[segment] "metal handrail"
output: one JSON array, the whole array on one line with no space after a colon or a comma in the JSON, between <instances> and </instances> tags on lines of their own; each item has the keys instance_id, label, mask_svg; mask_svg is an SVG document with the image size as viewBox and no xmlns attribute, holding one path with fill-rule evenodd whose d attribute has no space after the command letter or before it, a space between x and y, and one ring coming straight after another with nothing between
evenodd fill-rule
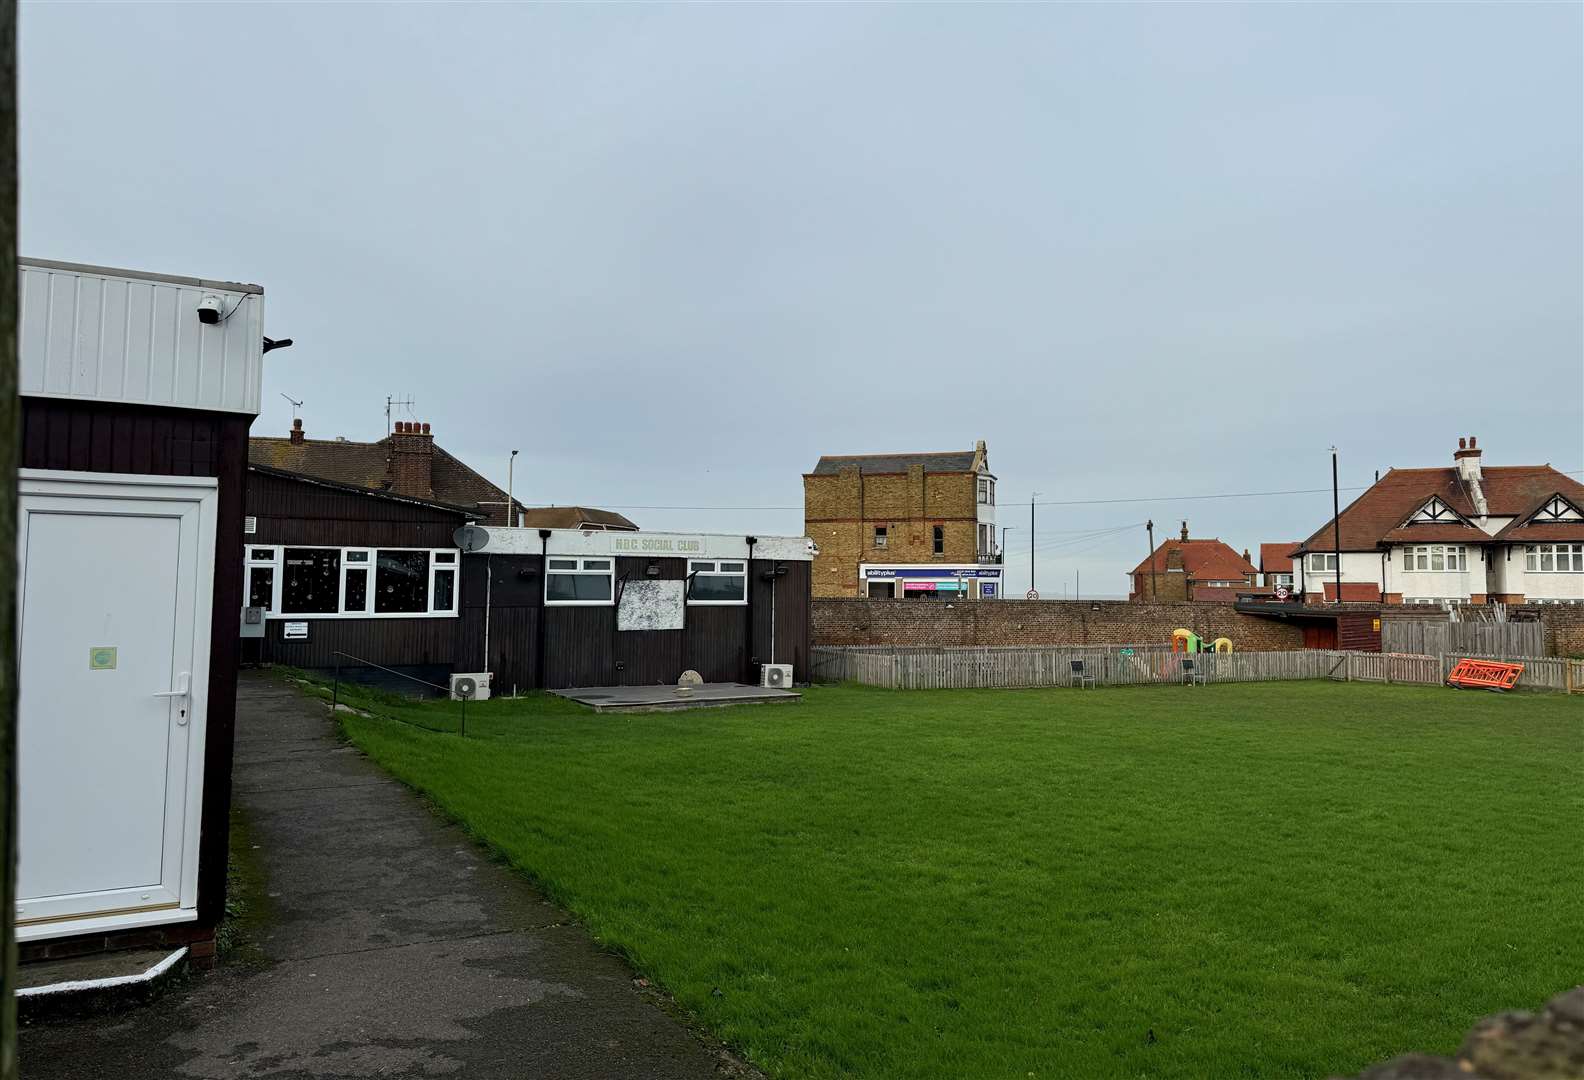
<instances>
[{"instance_id":1,"label":"metal handrail","mask_svg":"<svg viewBox=\"0 0 1584 1080\"><path fill-rule=\"evenodd\" d=\"M336 659L332 699L332 714L336 711L338 704L339 686L341 671L340 657L355 661L359 664L386 672L419 684L443 691L449 696L451 692L450 688L412 676L343 651L336 650L331 653ZM465 739L466 735L466 697L459 697L460 707L460 736Z\"/></svg>"}]
</instances>

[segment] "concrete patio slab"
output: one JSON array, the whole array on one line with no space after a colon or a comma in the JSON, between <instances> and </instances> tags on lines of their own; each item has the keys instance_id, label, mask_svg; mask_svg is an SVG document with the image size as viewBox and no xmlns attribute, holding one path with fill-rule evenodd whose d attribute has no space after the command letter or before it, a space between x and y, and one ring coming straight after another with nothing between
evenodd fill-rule
<instances>
[{"instance_id":1,"label":"concrete patio slab","mask_svg":"<svg viewBox=\"0 0 1584 1080\"><path fill-rule=\"evenodd\" d=\"M557 695L590 707L599 712L673 711L744 704L785 704L799 701L802 696L799 692L733 683L706 683L679 694L679 688L672 685L579 687L550 691Z\"/></svg>"}]
</instances>

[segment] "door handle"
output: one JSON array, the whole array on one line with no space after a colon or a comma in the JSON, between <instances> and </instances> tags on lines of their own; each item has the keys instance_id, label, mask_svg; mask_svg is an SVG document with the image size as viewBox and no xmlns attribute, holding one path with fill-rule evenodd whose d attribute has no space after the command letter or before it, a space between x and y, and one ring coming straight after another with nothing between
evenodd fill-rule
<instances>
[{"instance_id":1,"label":"door handle","mask_svg":"<svg viewBox=\"0 0 1584 1080\"><path fill-rule=\"evenodd\" d=\"M178 676L176 689L160 692L155 692L153 696L165 698L181 698L186 699L190 697L190 672L181 672ZM188 721L188 701L183 701L180 706L178 714L178 726L185 726Z\"/></svg>"}]
</instances>

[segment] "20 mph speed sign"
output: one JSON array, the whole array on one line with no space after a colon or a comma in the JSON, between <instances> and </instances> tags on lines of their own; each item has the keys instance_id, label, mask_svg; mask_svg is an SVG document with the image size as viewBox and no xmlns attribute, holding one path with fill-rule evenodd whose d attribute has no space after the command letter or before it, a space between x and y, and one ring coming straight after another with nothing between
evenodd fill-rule
<instances>
[{"instance_id":1,"label":"20 mph speed sign","mask_svg":"<svg viewBox=\"0 0 1584 1080\"><path fill-rule=\"evenodd\" d=\"M1025 599L1030 600L1039 600L1039 593L1034 589L1030 589L1025 595Z\"/></svg>"}]
</instances>

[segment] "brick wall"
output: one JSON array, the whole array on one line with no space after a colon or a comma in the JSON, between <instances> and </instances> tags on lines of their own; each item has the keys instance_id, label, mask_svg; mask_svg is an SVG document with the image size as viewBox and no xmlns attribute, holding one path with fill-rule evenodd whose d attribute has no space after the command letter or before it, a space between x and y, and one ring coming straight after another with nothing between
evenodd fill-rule
<instances>
[{"instance_id":1,"label":"brick wall","mask_svg":"<svg viewBox=\"0 0 1584 1080\"><path fill-rule=\"evenodd\" d=\"M1292 623L1237 613L1231 604L1106 601L994 601L946 603L942 601L834 599L816 599L813 604L814 645L1045 645L1169 643L1172 630L1183 626L1208 639L1231 637L1235 648L1251 652L1302 648L1302 632Z\"/></svg>"},{"instance_id":2,"label":"brick wall","mask_svg":"<svg viewBox=\"0 0 1584 1080\"><path fill-rule=\"evenodd\" d=\"M973 564L977 557L977 476L970 473L927 473L917 464L904 473L860 474L855 466L836 475L805 475L805 532L820 548L814 563L813 590L814 597L855 597L859 592L858 568L861 563ZM937 524L943 528L944 552L934 554L933 529ZM886 547L874 547L874 527L887 527Z\"/></svg>"}]
</instances>

